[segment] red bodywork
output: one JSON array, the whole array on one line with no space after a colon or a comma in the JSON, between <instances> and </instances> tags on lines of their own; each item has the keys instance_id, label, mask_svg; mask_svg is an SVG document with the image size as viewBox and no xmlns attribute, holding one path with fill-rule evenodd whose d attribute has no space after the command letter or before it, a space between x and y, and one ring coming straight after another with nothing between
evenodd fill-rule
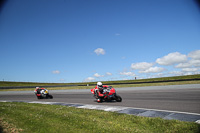
<instances>
[{"instance_id":1,"label":"red bodywork","mask_svg":"<svg viewBox=\"0 0 200 133\"><path fill-rule=\"evenodd\" d=\"M113 88L109 89L108 97L109 96L115 94L116 92L114 88ZM94 94L95 94L95 90L98 90L98 88L96 87L92 89L91 88L91 93ZM98 91L97 91L98 95L104 97L103 96L107 93L101 93ZM105 86L102 87L107 88L109 87L105 85ZM103 98L107 98L107 96L106 96Z\"/></svg>"}]
</instances>

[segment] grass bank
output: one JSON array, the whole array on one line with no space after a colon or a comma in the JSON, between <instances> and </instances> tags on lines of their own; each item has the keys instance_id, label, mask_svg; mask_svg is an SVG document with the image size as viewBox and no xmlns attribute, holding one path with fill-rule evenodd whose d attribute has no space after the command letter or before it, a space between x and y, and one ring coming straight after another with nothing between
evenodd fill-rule
<instances>
[{"instance_id":1,"label":"grass bank","mask_svg":"<svg viewBox=\"0 0 200 133\"><path fill-rule=\"evenodd\" d=\"M135 87L150 86L154 86L173 85L192 84L200 84L200 76L199 74L197 75L193 75L181 76L171 77L155 78L147 79L129 80L111 81L101 81L106 85L110 85L114 87L114 88L129 87ZM33 90L35 85L36 86L47 86L46 89L53 90L73 89L90 89L96 85L96 82L80 83L41 83L23 82L6 82L0 81L0 88L2 87L6 87L13 86L11 87L26 86L33 86L32 88L24 88L6 89L0 89L0 91L18 91L29 90ZM77 85L75 86L60 87L63 85ZM51 86L58 86L56 87L49 87ZM85 86L88 84L90 86Z\"/></svg>"},{"instance_id":2,"label":"grass bank","mask_svg":"<svg viewBox=\"0 0 200 133\"><path fill-rule=\"evenodd\" d=\"M113 86L115 88L130 87L136 87L151 86L159 86L174 85L192 84L200 84L200 83L199 79L198 81L182 81L172 82L156 83L151 83L135 84L128 84L110 85ZM91 89L95 87L95 85L90 85L92 86L77 86L61 87L45 87L46 89L51 90L62 90L77 89ZM35 89L33 88L24 88L20 89L0 89L0 91L32 91Z\"/></svg>"},{"instance_id":3,"label":"grass bank","mask_svg":"<svg viewBox=\"0 0 200 133\"><path fill-rule=\"evenodd\" d=\"M77 108L58 105L47 105L24 103L0 103L0 132L32 132L30 133L39 132L50 132L48 133L61 132L65 133L68 132L72 133L109 132L123 133L130 132L137 132L142 133L146 132L150 133L159 132L165 133L170 132L175 132L200 133L200 125L190 122L185 122L174 120L164 120L160 118L155 118L141 117L130 115L111 112L99 111L100 110L77 109Z\"/></svg>"}]
</instances>

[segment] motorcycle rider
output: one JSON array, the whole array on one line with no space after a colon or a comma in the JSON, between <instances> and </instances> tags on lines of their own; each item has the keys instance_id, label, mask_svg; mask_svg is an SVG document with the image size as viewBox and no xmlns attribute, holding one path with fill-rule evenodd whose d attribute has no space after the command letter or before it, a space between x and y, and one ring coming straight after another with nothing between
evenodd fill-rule
<instances>
[{"instance_id":1,"label":"motorcycle rider","mask_svg":"<svg viewBox=\"0 0 200 133\"><path fill-rule=\"evenodd\" d=\"M36 87L36 89L34 91L35 94L40 94L40 90L42 90L38 87Z\"/></svg>"},{"instance_id":2,"label":"motorcycle rider","mask_svg":"<svg viewBox=\"0 0 200 133\"><path fill-rule=\"evenodd\" d=\"M36 94L40 94L44 93L45 89L43 88L36 87L35 91L33 92Z\"/></svg>"},{"instance_id":3,"label":"motorcycle rider","mask_svg":"<svg viewBox=\"0 0 200 133\"><path fill-rule=\"evenodd\" d=\"M100 99L101 98L102 98L108 95L108 93L104 94L104 92L105 88L109 87L107 85L103 85L102 82L97 82L97 86L95 88L96 91L99 90L99 93L97 93L97 96L99 99L97 99L99 102Z\"/></svg>"}]
</instances>

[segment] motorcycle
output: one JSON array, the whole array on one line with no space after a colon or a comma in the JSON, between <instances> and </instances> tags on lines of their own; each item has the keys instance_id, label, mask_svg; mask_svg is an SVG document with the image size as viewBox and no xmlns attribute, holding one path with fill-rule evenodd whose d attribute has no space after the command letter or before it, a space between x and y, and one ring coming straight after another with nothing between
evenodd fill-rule
<instances>
[{"instance_id":1,"label":"motorcycle","mask_svg":"<svg viewBox=\"0 0 200 133\"><path fill-rule=\"evenodd\" d=\"M120 96L116 94L116 90L113 88L111 87L113 86L109 86L107 87L103 87L103 92L101 93L100 94L99 89L94 89L96 88L91 89L91 93L95 95L94 96L97 100L97 102L110 101L115 100L117 102L122 102L122 100L121 96Z\"/></svg>"},{"instance_id":2,"label":"motorcycle","mask_svg":"<svg viewBox=\"0 0 200 133\"><path fill-rule=\"evenodd\" d=\"M43 88L39 89L34 91L34 92L36 95L38 99L53 99L53 96L48 93L50 92L46 89Z\"/></svg>"}]
</instances>

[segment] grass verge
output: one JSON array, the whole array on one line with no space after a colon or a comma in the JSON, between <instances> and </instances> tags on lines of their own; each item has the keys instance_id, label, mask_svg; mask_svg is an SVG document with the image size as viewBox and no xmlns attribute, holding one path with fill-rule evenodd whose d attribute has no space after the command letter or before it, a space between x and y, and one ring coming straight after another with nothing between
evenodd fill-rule
<instances>
[{"instance_id":1,"label":"grass verge","mask_svg":"<svg viewBox=\"0 0 200 133\"><path fill-rule=\"evenodd\" d=\"M173 82L180 81L189 81L196 80L196 81L200 80L200 74L196 74L198 75L190 75L182 76L166 77L154 78L144 79L130 80L126 80L108 81L101 81L105 84L110 84L108 85L117 84L137 84L157 82L166 82L175 81ZM55 86L70 85L81 86L92 85L96 85L96 82L88 82L70 83L48 83L30 82L16 82L4 81L0 81L0 87L21 87L19 86L23 87L30 86L28 87L37 86Z\"/></svg>"},{"instance_id":2,"label":"grass verge","mask_svg":"<svg viewBox=\"0 0 200 133\"><path fill-rule=\"evenodd\" d=\"M151 86L159 86L174 85L192 84L200 84L200 80L196 81L182 81L172 82L156 83L150 83L134 84L128 84L114 85L110 85L113 86L115 88L130 87L136 87ZM91 89L95 87L94 85L92 86L77 86L61 87L45 87L46 89L51 90L63 90L78 89ZM32 91L36 88L23 88L21 89L0 89L0 91Z\"/></svg>"},{"instance_id":3,"label":"grass verge","mask_svg":"<svg viewBox=\"0 0 200 133\"><path fill-rule=\"evenodd\" d=\"M61 132L65 133L68 132L73 133L73 132L77 133L100 132L114 132L118 133L125 132L137 132L142 133L146 132L150 133L159 132L165 133L170 132L175 132L200 133L200 125L190 122L185 122L174 120L166 120L159 118L155 118L141 117L130 115L117 113L113 112L109 112L97 110L81 109L70 107L58 105L45 105L39 104L21 103L17 103L0 103L0 132L11 132L10 127L13 127L12 131L17 132L50 132L48 133L55 132Z\"/></svg>"}]
</instances>

